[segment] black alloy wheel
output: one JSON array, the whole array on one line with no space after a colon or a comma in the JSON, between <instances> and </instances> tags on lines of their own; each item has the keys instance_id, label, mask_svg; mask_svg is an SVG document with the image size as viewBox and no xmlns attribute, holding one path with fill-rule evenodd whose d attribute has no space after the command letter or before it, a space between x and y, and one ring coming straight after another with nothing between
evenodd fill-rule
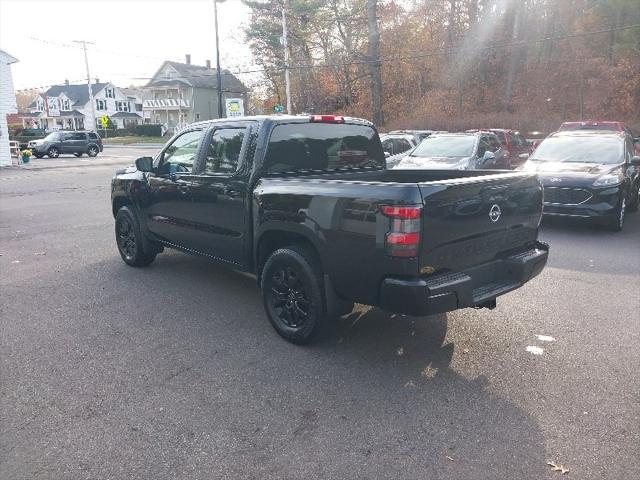
<instances>
[{"instance_id":1,"label":"black alloy wheel","mask_svg":"<svg viewBox=\"0 0 640 480\"><path fill-rule=\"evenodd\" d=\"M277 250L270 255L265 264L261 276L261 284L264 307L271 324L282 337L295 344L303 344L308 343L314 339L322 329L325 323L324 294L321 281L322 275L321 265L316 253L311 249L304 246L294 245Z\"/></svg>"},{"instance_id":2,"label":"black alloy wheel","mask_svg":"<svg viewBox=\"0 0 640 480\"><path fill-rule=\"evenodd\" d=\"M120 208L116 216L115 225L115 233L118 250L124 262L131 266L139 267L148 265L153 262L160 249L149 252L146 251L142 236L136 216L129 206L125 206Z\"/></svg>"}]
</instances>

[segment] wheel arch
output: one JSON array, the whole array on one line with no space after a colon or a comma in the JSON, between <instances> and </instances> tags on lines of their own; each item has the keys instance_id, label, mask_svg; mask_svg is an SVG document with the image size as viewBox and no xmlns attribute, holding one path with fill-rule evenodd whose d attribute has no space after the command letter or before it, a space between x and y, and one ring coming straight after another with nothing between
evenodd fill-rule
<instances>
[{"instance_id":1,"label":"wheel arch","mask_svg":"<svg viewBox=\"0 0 640 480\"><path fill-rule=\"evenodd\" d=\"M133 203L130 199L125 196L116 196L112 201L112 213L114 218L116 217L117 213L123 206L132 205Z\"/></svg>"}]
</instances>

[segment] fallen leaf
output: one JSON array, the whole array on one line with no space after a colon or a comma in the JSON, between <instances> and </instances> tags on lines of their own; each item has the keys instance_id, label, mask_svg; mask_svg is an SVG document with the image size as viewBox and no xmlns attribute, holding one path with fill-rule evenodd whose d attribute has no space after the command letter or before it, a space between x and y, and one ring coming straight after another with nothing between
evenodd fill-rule
<instances>
[{"instance_id":1,"label":"fallen leaf","mask_svg":"<svg viewBox=\"0 0 640 480\"><path fill-rule=\"evenodd\" d=\"M11 262L14 264L18 264L21 262L19 260L15 260Z\"/></svg>"},{"instance_id":2,"label":"fallen leaf","mask_svg":"<svg viewBox=\"0 0 640 480\"><path fill-rule=\"evenodd\" d=\"M454 460L452 457L448 456L446 456L447 459L451 461L455 461Z\"/></svg>"},{"instance_id":3,"label":"fallen leaf","mask_svg":"<svg viewBox=\"0 0 640 480\"><path fill-rule=\"evenodd\" d=\"M37 252L33 255L40 256L46 255L46 252Z\"/></svg>"},{"instance_id":4,"label":"fallen leaf","mask_svg":"<svg viewBox=\"0 0 640 480\"><path fill-rule=\"evenodd\" d=\"M544 351L542 348L535 346L527 346L526 349L526 351L535 355L542 355Z\"/></svg>"},{"instance_id":5,"label":"fallen leaf","mask_svg":"<svg viewBox=\"0 0 640 480\"><path fill-rule=\"evenodd\" d=\"M467 354L469 351L469 350L465 348L464 350L463 348L463 354Z\"/></svg>"},{"instance_id":6,"label":"fallen leaf","mask_svg":"<svg viewBox=\"0 0 640 480\"><path fill-rule=\"evenodd\" d=\"M406 388L415 388L416 386L414 382L413 381L409 381L403 386Z\"/></svg>"},{"instance_id":7,"label":"fallen leaf","mask_svg":"<svg viewBox=\"0 0 640 480\"><path fill-rule=\"evenodd\" d=\"M397 355L400 356L402 356L404 354L404 350L403 347L400 347L397 351Z\"/></svg>"},{"instance_id":8,"label":"fallen leaf","mask_svg":"<svg viewBox=\"0 0 640 480\"><path fill-rule=\"evenodd\" d=\"M536 335L537 339L540 341L547 342L551 342L555 341L555 338L551 336L543 335Z\"/></svg>"},{"instance_id":9,"label":"fallen leaf","mask_svg":"<svg viewBox=\"0 0 640 480\"><path fill-rule=\"evenodd\" d=\"M433 367L429 364L422 370L421 374L423 377L432 379L433 377L434 379L437 374L438 370L438 368Z\"/></svg>"},{"instance_id":10,"label":"fallen leaf","mask_svg":"<svg viewBox=\"0 0 640 480\"><path fill-rule=\"evenodd\" d=\"M557 464L554 462L550 461L546 464L552 468L552 471L558 472L561 474L565 474L569 473L569 470L564 467L564 466Z\"/></svg>"}]
</instances>

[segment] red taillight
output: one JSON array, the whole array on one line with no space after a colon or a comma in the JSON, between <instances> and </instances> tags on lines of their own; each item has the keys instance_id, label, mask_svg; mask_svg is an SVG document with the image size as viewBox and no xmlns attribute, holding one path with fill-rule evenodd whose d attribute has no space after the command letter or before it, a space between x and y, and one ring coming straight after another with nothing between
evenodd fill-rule
<instances>
[{"instance_id":1,"label":"red taillight","mask_svg":"<svg viewBox=\"0 0 640 480\"><path fill-rule=\"evenodd\" d=\"M345 121L344 117L340 116L328 115L311 115L310 120L312 121L310 122L332 123L344 123Z\"/></svg>"},{"instance_id":2,"label":"red taillight","mask_svg":"<svg viewBox=\"0 0 640 480\"><path fill-rule=\"evenodd\" d=\"M392 218L411 219L420 218L421 211L421 207L411 206L390 206L386 205L381 207L381 210L384 215Z\"/></svg>"},{"instance_id":3,"label":"red taillight","mask_svg":"<svg viewBox=\"0 0 640 480\"><path fill-rule=\"evenodd\" d=\"M386 205L380 207L381 213L390 219L389 224L389 230L385 238L385 250L388 255L394 257L414 257L418 255L420 243L420 222L422 210L422 206L394 206Z\"/></svg>"}]
</instances>

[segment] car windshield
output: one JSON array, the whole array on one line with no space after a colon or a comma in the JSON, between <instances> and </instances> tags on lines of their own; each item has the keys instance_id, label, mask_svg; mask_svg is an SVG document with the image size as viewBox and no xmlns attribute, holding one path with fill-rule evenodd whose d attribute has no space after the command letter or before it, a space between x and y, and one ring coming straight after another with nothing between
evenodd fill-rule
<instances>
[{"instance_id":1,"label":"car windshield","mask_svg":"<svg viewBox=\"0 0 640 480\"><path fill-rule=\"evenodd\" d=\"M551 137L544 140L533 153L531 157L531 160L561 162L579 162L605 164L614 164L623 162L623 141L619 138L592 136L594 137L570 136L565 137Z\"/></svg>"},{"instance_id":2,"label":"car windshield","mask_svg":"<svg viewBox=\"0 0 640 480\"><path fill-rule=\"evenodd\" d=\"M55 132L48 134L45 138L44 136L44 140L51 141L57 141L59 138L59 134L56 132Z\"/></svg>"},{"instance_id":3,"label":"car windshield","mask_svg":"<svg viewBox=\"0 0 640 480\"><path fill-rule=\"evenodd\" d=\"M412 151L410 156L415 157L468 157L472 155L476 139L474 135L462 136L432 136L425 139Z\"/></svg>"}]
</instances>

